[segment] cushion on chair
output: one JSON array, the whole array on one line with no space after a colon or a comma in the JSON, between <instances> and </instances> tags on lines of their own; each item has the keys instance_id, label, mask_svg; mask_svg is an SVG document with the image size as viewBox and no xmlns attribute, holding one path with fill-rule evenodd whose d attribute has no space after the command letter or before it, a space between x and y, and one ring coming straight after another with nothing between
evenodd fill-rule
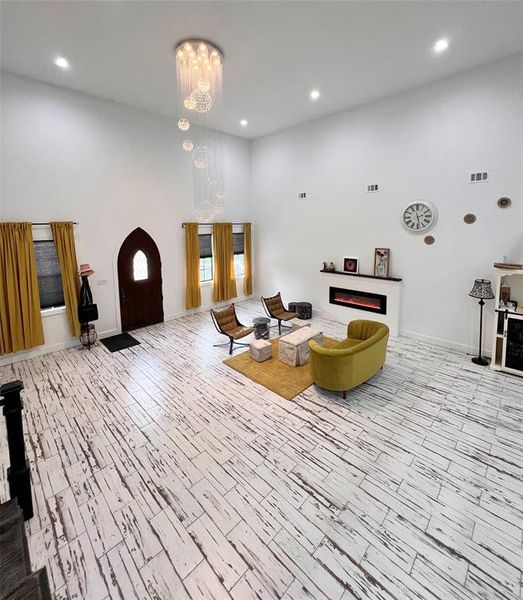
<instances>
[{"instance_id":1,"label":"cushion on chair","mask_svg":"<svg viewBox=\"0 0 523 600\"><path fill-rule=\"evenodd\" d=\"M279 314L278 315L278 319L280 319L284 321L288 321L295 318L299 317L298 313L294 312L285 311Z\"/></svg>"},{"instance_id":2,"label":"cushion on chair","mask_svg":"<svg viewBox=\"0 0 523 600\"><path fill-rule=\"evenodd\" d=\"M227 331L227 335L230 335L234 340L239 339L244 337L254 332L254 328L250 327L240 326L234 328Z\"/></svg>"}]
</instances>

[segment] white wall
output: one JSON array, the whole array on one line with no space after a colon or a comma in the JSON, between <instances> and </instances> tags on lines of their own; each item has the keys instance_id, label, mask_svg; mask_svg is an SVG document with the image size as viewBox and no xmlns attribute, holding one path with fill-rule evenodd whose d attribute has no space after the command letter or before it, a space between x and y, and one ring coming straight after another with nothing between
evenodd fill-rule
<instances>
[{"instance_id":1,"label":"white wall","mask_svg":"<svg viewBox=\"0 0 523 600\"><path fill-rule=\"evenodd\" d=\"M2 122L0 219L5 220L47 221L56 220L72 220L80 222L76 230L78 262L91 264L96 272L90 282L100 315L96 330L102 333L116 333L119 328L119 305L117 297L116 259L121 243L137 225L146 230L157 243L162 258L163 274L164 313L166 319L184 313L184 241L181 223L193 219L193 185L189 157L179 149L183 140L174 120L105 100L2 72ZM224 135L224 149L227 195L223 221L245 221L251 219L250 187L250 146L248 141ZM73 341L64 328L65 314L58 314L44 318L47 346L56 349ZM202 305L211 305L212 288L208 286L202 290ZM107 285L97 286L97 280L107 280ZM244 289L242 280L237 287L239 293Z\"/></svg>"},{"instance_id":2,"label":"white wall","mask_svg":"<svg viewBox=\"0 0 523 600\"><path fill-rule=\"evenodd\" d=\"M342 256L360 256L360 272L372 273L374 247L391 247L392 275L404 278L401 332L464 349L477 348L478 303L467 296L476 277L496 278L492 264L503 255L523 262L523 57L519 55L409 92L321 119L252 142L252 197L258 233L255 246L256 292L267 294L280 290L286 300L308 300L319 306L319 271L323 260L332 260L340 267ZM433 246L424 245L422 236L404 231L399 219L403 206L416 199L427 199L438 205L439 223L432 232L437 241ZM489 183L469 184L467 175L476 170L489 170ZM514 201L512 207L501 211L495 203L500 196L509 196ZM479 217L475 225L465 225L462 216L471 211ZM365 193L366 184L379 183L380 193ZM297 199L300 192L307 192L306 200Z\"/></svg>"}]
</instances>

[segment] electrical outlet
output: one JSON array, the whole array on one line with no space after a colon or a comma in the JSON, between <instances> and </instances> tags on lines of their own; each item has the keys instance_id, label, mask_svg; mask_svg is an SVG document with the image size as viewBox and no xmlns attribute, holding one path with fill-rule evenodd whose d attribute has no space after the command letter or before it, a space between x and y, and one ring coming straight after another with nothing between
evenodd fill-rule
<instances>
[{"instance_id":1,"label":"electrical outlet","mask_svg":"<svg viewBox=\"0 0 523 600\"><path fill-rule=\"evenodd\" d=\"M97 282L97 286L104 286L108 284L108 280L106 279L98 279Z\"/></svg>"},{"instance_id":2,"label":"electrical outlet","mask_svg":"<svg viewBox=\"0 0 523 600\"><path fill-rule=\"evenodd\" d=\"M299 193L299 199L304 199L306 198L306 194L304 191L303 193Z\"/></svg>"},{"instance_id":3,"label":"electrical outlet","mask_svg":"<svg viewBox=\"0 0 523 600\"><path fill-rule=\"evenodd\" d=\"M488 172L476 172L470 174L470 183L479 183L486 182L488 179Z\"/></svg>"},{"instance_id":4,"label":"electrical outlet","mask_svg":"<svg viewBox=\"0 0 523 600\"><path fill-rule=\"evenodd\" d=\"M368 183L366 192L378 192L379 190L378 184L369 184Z\"/></svg>"}]
</instances>

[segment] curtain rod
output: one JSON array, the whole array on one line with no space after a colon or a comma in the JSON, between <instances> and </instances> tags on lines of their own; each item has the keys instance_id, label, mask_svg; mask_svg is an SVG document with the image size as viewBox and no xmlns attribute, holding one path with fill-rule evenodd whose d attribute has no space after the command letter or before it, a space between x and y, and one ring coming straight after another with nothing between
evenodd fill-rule
<instances>
[{"instance_id":1,"label":"curtain rod","mask_svg":"<svg viewBox=\"0 0 523 600\"><path fill-rule=\"evenodd\" d=\"M208 222L210 223L198 223L198 225L206 226L211 226L215 223L211 222ZM231 225L245 225L246 222L232 222ZM184 228L187 223L185 222L184 221L181 225L182 228Z\"/></svg>"},{"instance_id":2,"label":"curtain rod","mask_svg":"<svg viewBox=\"0 0 523 600\"><path fill-rule=\"evenodd\" d=\"M37 226L50 225L50 222L33 222L31 223L33 226ZM73 225L79 225L79 223L77 222L73 222Z\"/></svg>"}]
</instances>

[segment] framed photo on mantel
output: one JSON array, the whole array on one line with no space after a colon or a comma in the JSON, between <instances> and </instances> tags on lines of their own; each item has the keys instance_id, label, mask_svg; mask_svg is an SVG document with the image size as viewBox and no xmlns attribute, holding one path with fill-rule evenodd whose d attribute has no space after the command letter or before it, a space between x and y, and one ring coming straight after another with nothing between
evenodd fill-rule
<instances>
[{"instance_id":1,"label":"framed photo on mantel","mask_svg":"<svg viewBox=\"0 0 523 600\"><path fill-rule=\"evenodd\" d=\"M386 278L389 277L390 257L390 248L375 248L374 265L374 276Z\"/></svg>"},{"instance_id":2,"label":"framed photo on mantel","mask_svg":"<svg viewBox=\"0 0 523 600\"><path fill-rule=\"evenodd\" d=\"M356 274L360 273L359 272L359 258L355 257L345 257L343 260L343 271L346 272Z\"/></svg>"}]
</instances>

